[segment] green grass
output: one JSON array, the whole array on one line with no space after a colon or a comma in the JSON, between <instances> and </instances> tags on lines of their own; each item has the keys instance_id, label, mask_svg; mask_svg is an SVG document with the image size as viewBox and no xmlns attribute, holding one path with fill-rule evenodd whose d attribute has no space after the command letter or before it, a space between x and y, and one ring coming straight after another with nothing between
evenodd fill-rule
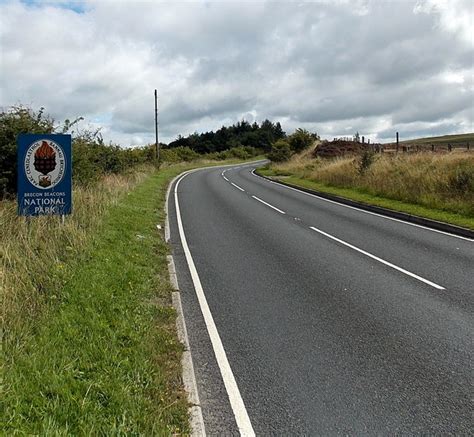
<instances>
[{"instance_id":1,"label":"green grass","mask_svg":"<svg viewBox=\"0 0 474 437\"><path fill-rule=\"evenodd\" d=\"M287 172L276 171L270 168L262 168L257 170L258 174L276 179L297 186L335 195L370 205L373 205L422 217L452 224L470 229L474 229L474 219L463 215L441 210L428 208L423 206L383 197L373 195L357 188L345 188L332 186L322 183L292 175Z\"/></svg>"},{"instance_id":2,"label":"green grass","mask_svg":"<svg viewBox=\"0 0 474 437\"><path fill-rule=\"evenodd\" d=\"M182 347L176 338L174 326L175 314L170 305L170 291L166 261L167 247L157 232L155 225L163 220L163 199L167 181L179 171L173 168L153 175L109 210L92 245L75 268L74 273L61 292L61 303L45 313L35 332L8 356L4 376L4 432L11 434L17 431L23 434L163 434L184 433L188 431L186 399L181 390L179 361Z\"/></svg>"},{"instance_id":3,"label":"green grass","mask_svg":"<svg viewBox=\"0 0 474 437\"><path fill-rule=\"evenodd\" d=\"M165 220L163 209L167 185L172 178L186 169L198 167L204 163L192 163L164 168L150 174L132 190L126 190L99 215L98 225L90 227L90 234L75 257L63 258L59 250L49 255L55 257L44 274L49 278L23 297L32 302L28 307L38 307L35 301L42 302L40 311L27 310L23 324L19 323L21 313L11 315L10 331L3 338L3 381L1 405L2 432L9 435L169 435L189 433L186 398L182 387L180 362L182 346L177 337L166 258L170 250L155 226ZM15 282L7 284L11 294L22 277L15 272L16 264L8 261L16 247L11 241L3 266L10 269L8 279ZM42 228L52 239L58 223ZM222 165L242 161L234 160L204 165ZM23 311L23 306L12 306L16 311Z\"/></svg>"}]
</instances>

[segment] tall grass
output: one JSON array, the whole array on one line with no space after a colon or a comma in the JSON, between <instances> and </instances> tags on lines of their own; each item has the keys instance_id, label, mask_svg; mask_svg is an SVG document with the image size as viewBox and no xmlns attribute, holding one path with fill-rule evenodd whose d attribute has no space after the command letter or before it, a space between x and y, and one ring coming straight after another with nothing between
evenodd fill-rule
<instances>
[{"instance_id":1,"label":"tall grass","mask_svg":"<svg viewBox=\"0 0 474 437\"><path fill-rule=\"evenodd\" d=\"M378 196L460 214L470 217L474 217L474 153L433 154L429 153L386 155L375 155L368 163L361 166L361 157L346 157L329 160L316 159L307 153L303 155L297 155L287 162L279 164L273 164L271 169L281 174L288 174L341 188L355 188L372 195Z\"/></svg>"},{"instance_id":2,"label":"tall grass","mask_svg":"<svg viewBox=\"0 0 474 437\"><path fill-rule=\"evenodd\" d=\"M175 313L171 306L171 293L166 260L167 246L156 230L156 223L164 220L163 202L167 183L183 166L175 166L164 170L134 172L126 176L106 177L94 190L82 189L76 191L76 209L63 227L57 219L35 219L29 225L14 217L14 210L10 204L2 210L12 235L2 235L3 284L6 292L3 309L7 328L4 344L3 391L0 405L2 428L6 435L171 435L188 432L187 405L180 376L180 360L182 349L175 332Z\"/></svg>"},{"instance_id":3,"label":"tall grass","mask_svg":"<svg viewBox=\"0 0 474 437\"><path fill-rule=\"evenodd\" d=\"M0 201L0 230L1 294L2 322L6 333L19 333L26 324L35 320L48 303L58 303L61 299L60 290L69 276L74 265L74 260L80 258L83 250L91 241L91 231L97 227L105 211L123 195L129 192L151 172L152 167L143 167L125 174L109 175L102 178L99 184L89 187L75 187L73 194L73 215L66 217L63 225L59 217L38 217L30 219L16 216L16 201ZM3 338L8 341L11 336L7 335Z\"/></svg>"}]
</instances>

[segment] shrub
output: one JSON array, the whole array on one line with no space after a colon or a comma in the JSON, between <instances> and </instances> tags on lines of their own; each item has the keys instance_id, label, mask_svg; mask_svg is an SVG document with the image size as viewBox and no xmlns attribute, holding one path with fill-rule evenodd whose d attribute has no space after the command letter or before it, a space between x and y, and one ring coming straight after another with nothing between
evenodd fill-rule
<instances>
[{"instance_id":1,"label":"shrub","mask_svg":"<svg viewBox=\"0 0 474 437\"><path fill-rule=\"evenodd\" d=\"M49 134L54 132L54 120L44 114L44 108L40 108L38 112L33 111L32 109L21 106L14 106L0 113L0 198L16 193L17 167L16 161L17 147L17 138L19 134L28 133Z\"/></svg>"},{"instance_id":2,"label":"shrub","mask_svg":"<svg viewBox=\"0 0 474 437\"><path fill-rule=\"evenodd\" d=\"M291 149L289 143L285 140L279 140L273 144L271 151L268 156L271 161L277 162L281 162L286 161L290 158L291 154Z\"/></svg>"},{"instance_id":3,"label":"shrub","mask_svg":"<svg viewBox=\"0 0 474 437\"><path fill-rule=\"evenodd\" d=\"M293 134L288 137L288 140L291 150L298 153L309 147L319 138L317 134L313 134L308 131L304 129L298 128Z\"/></svg>"},{"instance_id":4,"label":"shrub","mask_svg":"<svg viewBox=\"0 0 474 437\"><path fill-rule=\"evenodd\" d=\"M180 161L185 161L187 162L192 161L200 157L200 155L196 152L190 148L186 146L187 147L178 147L174 149Z\"/></svg>"},{"instance_id":5,"label":"shrub","mask_svg":"<svg viewBox=\"0 0 474 437\"><path fill-rule=\"evenodd\" d=\"M358 172L361 176L362 175L368 170L373 163L375 158L375 153L371 150L365 150L360 157L359 161L358 162Z\"/></svg>"}]
</instances>

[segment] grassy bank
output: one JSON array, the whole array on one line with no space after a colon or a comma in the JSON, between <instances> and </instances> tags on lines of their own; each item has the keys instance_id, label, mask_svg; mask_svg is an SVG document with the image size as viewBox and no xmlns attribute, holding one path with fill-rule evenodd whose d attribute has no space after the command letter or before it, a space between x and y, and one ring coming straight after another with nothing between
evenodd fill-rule
<instances>
[{"instance_id":1,"label":"grassy bank","mask_svg":"<svg viewBox=\"0 0 474 437\"><path fill-rule=\"evenodd\" d=\"M277 164L273 163L269 169L262 170L262 174L285 179L290 183L375 205L474 229L474 153L435 154L426 153L414 154L400 154L396 156L383 156L350 157L334 159L315 159L309 150L286 162Z\"/></svg>"},{"instance_id":2,"label":"grassy bank","mask_svg":"<svg viewBox=\"0 0 474 437\"><path fill-rule=\"evenodd\" d=\"M64 226L55 218L38 218L29 223L16 217L13 202L0 202L2 271L3 364L2 429L8 434L129 434L162 435L188 433L187 403L182 389L180 359L182 348L175 334L175 314L170 301L171 292L166 261L167 247L155 226L164 222L163 206L167 184L177 173L203 163L170 166L156 171L149 168L128 175L105 178L102 184L91 189L78 189L74 194L74 215L67 218Z\"/></svg>"},{"instance_id":3,"label":"grassy bank","mask_svg":"<svg viewBox=\"0 0 474 437\"><path fill-rule=\"evenodd\" d=\"M467 133L469 134L447 135L434 137L420 138L409 140L401 141L401 144L408 144L429 145L433 144L437 145L452 144L453 146L460 145L464 145L469 142L474 147L474 133Z\"/></svg>"}]
</instances>

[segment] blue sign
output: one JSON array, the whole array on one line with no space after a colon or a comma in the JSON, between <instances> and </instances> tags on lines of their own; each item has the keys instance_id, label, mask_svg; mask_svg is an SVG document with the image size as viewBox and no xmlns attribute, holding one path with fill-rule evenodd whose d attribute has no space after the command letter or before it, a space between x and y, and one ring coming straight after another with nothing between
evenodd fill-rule
<instances>
[{"instance_id":1,"label":"blue sign","mask_svg":"<svg viewBox=\"0 0 474 437\"><path fill-rule=\"evenodd\" d=\"M48 215L63 215L71 213L72 205L72 183L71 179L72 171L71 135L47 134L42 135L32 134L23 134L18 136L17 153L18 177L17 195L18 201L18 214L27 216Z\"/></svg>"}]
</instances>

